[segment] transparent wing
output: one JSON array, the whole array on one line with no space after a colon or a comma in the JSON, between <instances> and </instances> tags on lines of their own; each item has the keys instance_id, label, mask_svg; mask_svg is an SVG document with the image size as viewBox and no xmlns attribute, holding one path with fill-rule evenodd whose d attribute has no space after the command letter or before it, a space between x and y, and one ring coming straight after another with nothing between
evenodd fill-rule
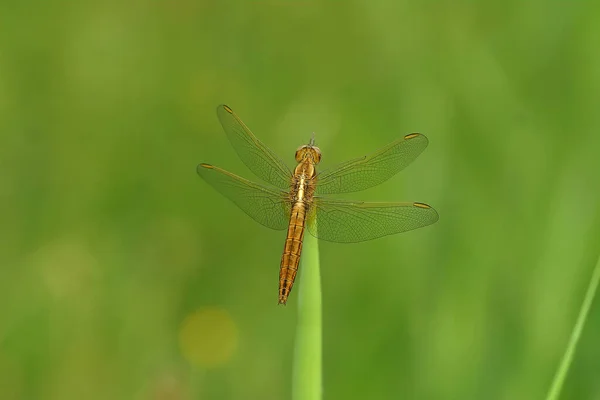
<instances>
[{"instance_id":1,"label":"transparent wing","mask_svg":"<svg viewBox=\"0 0 600 400\"><path fill-rule=\"evenodd\" d=\"M226 134L235 150L240 158L249 169L257 176L267 182L279 188L285 189L289 189L292 173L285 163L278 158L276 154L263 144L228 106L220 104L217 108L217 114L220 122Z\"/></svg>"},{"instance_id":2,"label":"transparent wing","mask_svg":"<svg viewBox=\"0 0 600 400\"><path fill-rule=\"evenodd\" d=\"M231 201L257 222L269 228L277 230L282 230L287 228L289 223L290 209L290 203L286 192L268 188L252 182L217 167L207 164L199 164L197 168L197 172L206 182Z\"/></svg>"},{"instance_id":3,"label":"transparent wing","mask_svg":"<svg viewBox=\"0 0 600 400\"><path fill-rule=\"evenodd\" d=\"M383 203L361 202L315 198L309 217L308 230L314 236L322 240L344 243L351 243L365 241L422 227L435 223L438 219L438 214L431 206L421 203Z\"/></svg>"},{"instance_id":4,"label":"transparent wing","mask_svg":"<svg viewBox=\"0 0 600 400\"><path fill-rule=\"evenodd\" d=\"M375 186L387 180L410 164L428 146L428 139L422 134L414 133L405 136L370 155L345 162L329 170L324 171L318 175L316 194L324 194L345 193L359 191Z\"/></svg>"}]
</instances>

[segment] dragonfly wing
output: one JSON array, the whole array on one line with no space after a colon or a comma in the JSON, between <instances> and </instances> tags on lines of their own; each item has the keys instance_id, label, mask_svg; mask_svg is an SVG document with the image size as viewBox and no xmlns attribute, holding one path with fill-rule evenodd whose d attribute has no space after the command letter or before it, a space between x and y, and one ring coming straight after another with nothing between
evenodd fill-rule
<instances>
[{"instance_id":1,"label":"dragonfly wing","mask_svg":"<svg viewBox=\"0 0 600 400\"><path fill-rule=\"evenodd\" d=\"M362 202L315 198L310 215L308 230L312 235L322 240L344 243L351 243L365 241L422 227L435 223L438 219L438 213L431 207L422 203L384 203Z\"/></svg>"},{"instance_id":2,"label":"dragonfly wing","mask_svg":"<svg viewBox=\"0 0 600 400\"><path fill-rule=\"evenodd\" d=\"M231 201L257 222L271 229L282 230L288 228L291 204L288 200L288 193L275 189L271 189L261 185L254 183L222 169L208 164L199 164L197 168L197 172L206 182Z\"/></svg>"},{"instance_id":3,"label":"dragonfly wing","mask_svg":"<svg viewBox=\"0 0 600 400\"><path fill-rule=\"evenodd\" d=\"M256 137L235 113L227 105L219 105L217 108L217 114L220 122L229 140L240 158L249 169L257 176L267 182L279 188L285 189L289 188L292 174L290 170L282 160Z\"/></svg>"},{"instance_id":4,"label":"dragonfly wing","mask_svg":"<svg viewBox=\"0 0 600 400\"><path fill-rule=\"evenodd\" d=\"M359 191L375 186L387 180L407 166L418 157L428 145L428 138L422 134L414 133L405 136L372 154L343 163L329 170L324 171L317 176L318 180L316 191L318 195L324 194L345 193Z\"/></svg>"}]
</instances>

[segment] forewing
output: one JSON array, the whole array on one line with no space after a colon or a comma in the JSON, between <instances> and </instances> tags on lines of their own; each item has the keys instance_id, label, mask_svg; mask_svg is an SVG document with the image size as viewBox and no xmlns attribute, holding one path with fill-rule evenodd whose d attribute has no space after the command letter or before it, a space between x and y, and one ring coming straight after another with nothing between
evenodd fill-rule
<instances>
[{"instance_id":1,"label":"forewing","mask_svg":"<svg viewBox=\"0 0 600 400\"><path fill-rule=\"evenodd\" d=\"M199 164L197 168L197 173L209 184L219 192L235 204L254 220L271 229L282 230L288 227L290 211L290 204L287 193L279 190L269 188L252 182L217 167L207 164Z\"/></svg>"},{"instance_id":2,"label":"forewing","mask_svg":"<svg viewBox=\"0 0 600 400\"><path fill-rule=\"evenodd\" d=\"M316 191L318 195L324 194L345 193L359 191L375 186L387 180L410 164L428 146L428 139L422 134L414 133L405 136L372 154L343 163L329 170L324 171L317 176L318 180Z\"/></svg>"},{"instance_id":3,"label":"forewing","mask_svg":"<svg viewBox=\"0 0 600 400\"><path fill-rule=\"evenodd\" d=\"M217 108L217 114L220 122L230 142L240 158L249 169L257 176L267 182L279 188L285 189L289 189L291 181L291 172L284 162L279 159L276 154L261 142L229 107L225 105L219 105Z\"/></svg>"},{"instance_id":4,"label":"forewing","mask_svg":"<svg viewBox=\"0 0 600 400\"><path fill-rule=\"evenodd\" d=\"M308 223L308 230L314 236L320 239L333 242L350 243L365 241L422 227L435 223L438 219L438 213L431 207L422 203L384 203L362 202L315 198Z\"/></svg>"}]
</instances>

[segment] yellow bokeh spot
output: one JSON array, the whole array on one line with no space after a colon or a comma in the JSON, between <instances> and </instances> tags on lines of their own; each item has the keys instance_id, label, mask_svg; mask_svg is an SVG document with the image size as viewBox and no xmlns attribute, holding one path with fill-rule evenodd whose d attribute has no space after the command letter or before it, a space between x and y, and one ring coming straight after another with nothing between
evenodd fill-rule
<instances>
[{"instance_id":1,"label":"yellow bokeh spot","mask_svg":"<svg viewBox=\"0 0 600 400\"><path fill-rule=\"evenodd\" d=\"M228 312L223 309L216 307L208 307L202 309L187 316L184 320L180 328L179 335L180 347L185 358L191 363L198 366L208 368L220 366L229 361L237 347L238 336L237 329L233 320Z\"/></svg>"}]
</instances>

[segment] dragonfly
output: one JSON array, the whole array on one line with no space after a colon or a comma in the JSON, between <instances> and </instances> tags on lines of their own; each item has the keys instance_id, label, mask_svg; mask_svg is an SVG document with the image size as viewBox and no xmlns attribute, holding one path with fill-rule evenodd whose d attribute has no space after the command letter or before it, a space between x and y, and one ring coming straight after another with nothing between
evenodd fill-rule
<instances>
[{"instance_id":1,"label":"dragonfly","mask_svg":"<svg viewBox=\"0 0 600 400\"><path fill-rule=\"evenodd\" d=\"M245 165L257 176L270 185L264 185L253 182L213 165L202 163L197 166L197 173L206 182L257 222L271 229L287 231L279 272L279 304L285 305L293 286L299 265L305 231L322 240L341 243L352 243L366 241L423 227L435 223L439 217L435 209L425 203L415 202L368 202L333 199L326 195L360 191L381 184L406 167L422 153L429 143L427 137L419 133L411 133L392 142L374 153L344 162L332 168L318 172L316 167L321 161L321 150L315 144L314 133L308 144L298 147L295 153L296 166L292 170L271 150L256 137L228 105L218 105L217 116L232 146Z\"/></svg>"}]
</instances>

